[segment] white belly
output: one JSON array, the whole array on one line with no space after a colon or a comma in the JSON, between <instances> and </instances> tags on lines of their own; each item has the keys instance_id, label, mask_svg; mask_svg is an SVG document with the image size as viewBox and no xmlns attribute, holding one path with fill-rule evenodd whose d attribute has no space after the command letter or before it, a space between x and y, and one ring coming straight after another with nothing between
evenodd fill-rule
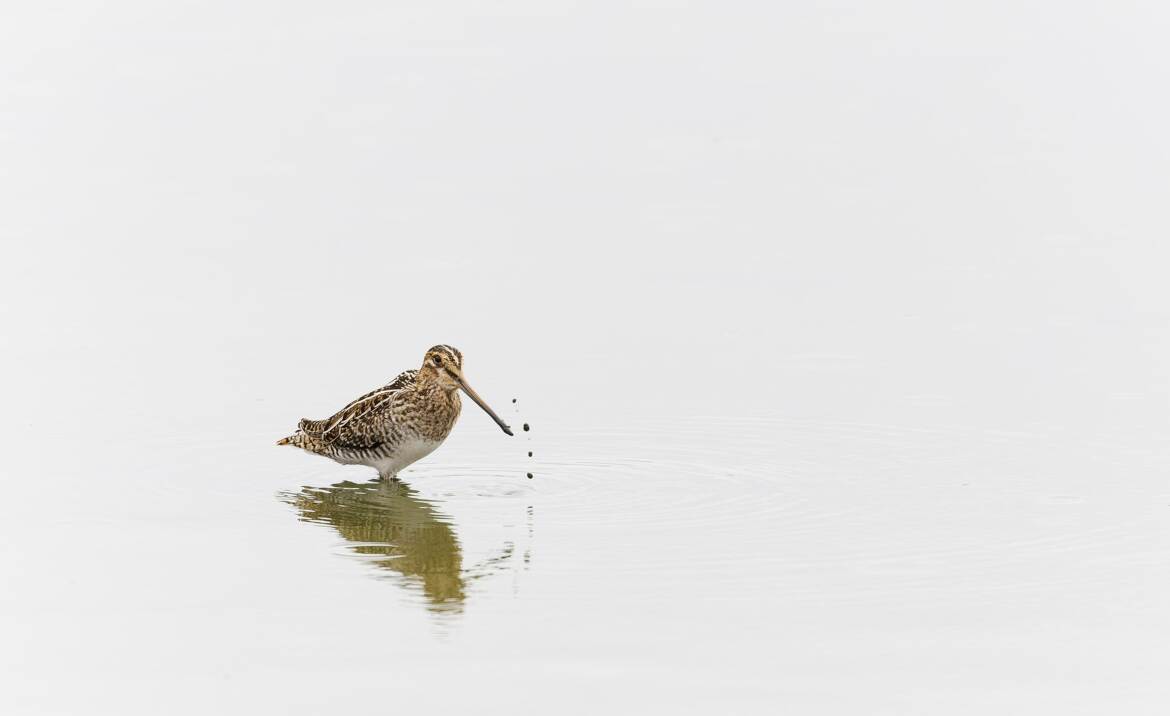
<instances>
[{"instance_id":1,"label":"white belly","mask_svg":"<svg viewBox=\"0 0 1170 716\"><path fill-rule=\"evenodd\" d=\"M378 470L380 475L387 476L392 476L407 466L428 455L440 445L442 441L433 441L411 438L399 444L391 456L376 459L369 464Z\"/></svg>"}]
</instances>

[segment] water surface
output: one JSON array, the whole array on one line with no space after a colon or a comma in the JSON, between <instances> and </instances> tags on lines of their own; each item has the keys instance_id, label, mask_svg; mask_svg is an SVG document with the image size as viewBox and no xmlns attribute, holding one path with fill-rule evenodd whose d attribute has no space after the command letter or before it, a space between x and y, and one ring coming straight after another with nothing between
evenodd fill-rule
<instances>
[{"instance_id":1,"label":"water surface","mask_svg":"<svg viewBox=\"0 0 1170 716\"><path fill-rule=\"evenodd\" d=\"M1162 714L1170 703L1170 264L1167 171L1167 9L1151 3L1099 10L1087 4L765 3L148 3L7 4L0 25L0 497L0 714L412 713L541 714ZM509 438L470 403L447 443L386 486L371 473L272 445L303 417L322 417L418 363L437 342L459 347L470 383L519 431Z\"/></svg>"}]
</instances>

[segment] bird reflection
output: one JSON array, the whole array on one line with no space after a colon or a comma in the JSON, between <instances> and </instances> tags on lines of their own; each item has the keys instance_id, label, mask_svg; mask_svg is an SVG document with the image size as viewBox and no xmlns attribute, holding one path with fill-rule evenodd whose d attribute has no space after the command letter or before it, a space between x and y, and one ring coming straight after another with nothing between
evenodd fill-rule
<instances>
[{"instance_id":1,"label":"bird reflection","mask_svg":"<svg viewBox=\"0 0 1170 716\"><path fill-rule=\"evenodd\" d=\"M282 497L299 511L301 520L331 525L347 540L354 543L353 552L367 557L374 566L394 573L408 584L421 589L431 612L460 613L467 596L467 583L486 574L510 559L514 550L509 542L498 554L469 570L464 570L462 550L449 517L437 511L431 503L416 496L416 492L403 482L374 480L366 483L341 482L326 488L305 487L298 493L288 493Z\"/></svg>"}]
</instances>

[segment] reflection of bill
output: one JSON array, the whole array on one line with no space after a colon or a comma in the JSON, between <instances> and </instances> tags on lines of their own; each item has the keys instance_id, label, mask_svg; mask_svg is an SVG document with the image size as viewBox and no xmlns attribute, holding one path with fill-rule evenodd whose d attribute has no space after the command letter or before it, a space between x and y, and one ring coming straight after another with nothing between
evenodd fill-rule
<instances>
[{"instance_id":1,"label":"reflection of bill","mask_svg":"<svg viewBox=\"0 0 1170 716\"><path fill-rule=\"evenodd\" d=\"M470 570L462 569L462 551L449 517L437 512L431 503L415 496L415 491L403 483L375 480L365 483L345 482L322 488L304 487L300 493L288 493L283 498L298 509L302 520L332 525L346 540L356 543L352 548L358 554L371 556L372 564L400 575L410 584L420 586L431 610L449 612L460 612L466 596L466 583L483 575L511 559L514 547L509 542L497 556Z\"/></svg>"}]
</instances>

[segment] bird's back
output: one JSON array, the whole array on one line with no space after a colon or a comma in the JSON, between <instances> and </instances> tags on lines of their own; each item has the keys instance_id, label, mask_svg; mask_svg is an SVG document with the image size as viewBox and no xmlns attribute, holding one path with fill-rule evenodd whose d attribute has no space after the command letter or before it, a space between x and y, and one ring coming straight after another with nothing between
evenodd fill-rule
<instances>
[{"instance_id":1,"label":"bird's back","mask_svg":"<svg viewBox=\"0 0 1170 716\"><path fill-rule=\"evenodd\" d=\"M298 422L298 431L293 435L281 440L277 444L291 444L316 453L327 454L337 449L354 448L368 448L381 442L379 433L384 433L390 406L396 396L413 385L418 371L409 370L399 374L395 380L352 401L329 418L318 420L303 418Z\"/></svg>"}]
</instances>

